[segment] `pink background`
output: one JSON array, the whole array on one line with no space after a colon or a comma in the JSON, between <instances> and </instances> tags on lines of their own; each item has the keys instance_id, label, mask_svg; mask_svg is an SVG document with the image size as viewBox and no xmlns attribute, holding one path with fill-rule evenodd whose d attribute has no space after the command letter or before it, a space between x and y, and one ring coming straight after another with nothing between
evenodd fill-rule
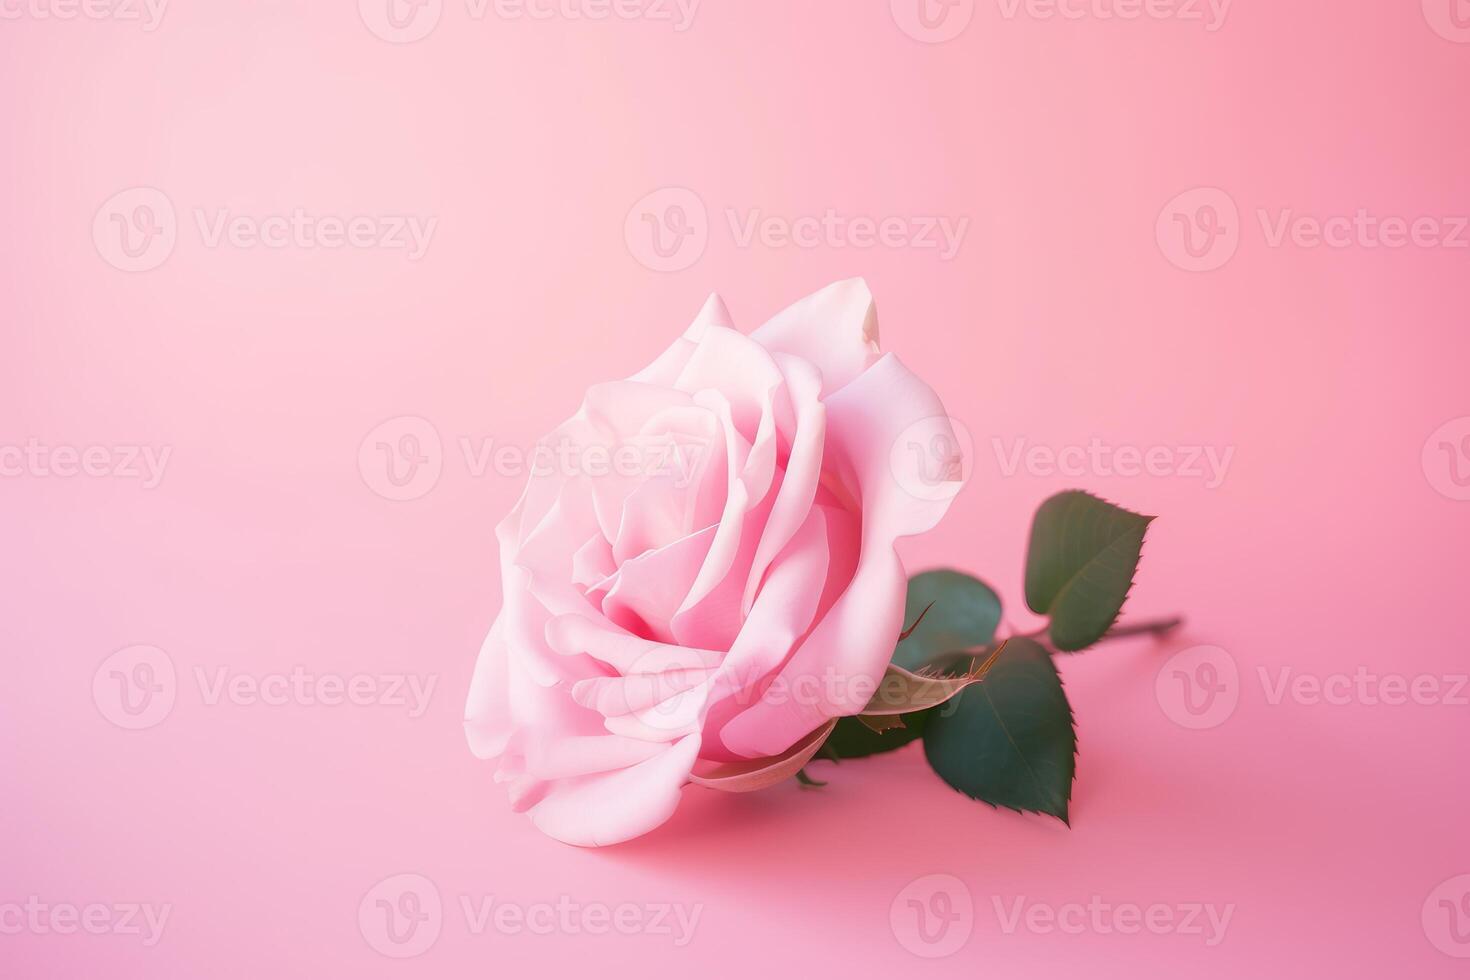
<instances>
[{"instance_id":1,"label":"pink background","mask_svg":"<svg viewBox=\"0 0 1470 980\"><path fill-rule=\"evenodd\" d=\"M0 446L170 447L163 482L27 470L1 477L0 902L171 904L163 937L0 933L0 974L9 977L396 977L772 975L1035 976L1460 975L1469 948L1422 908L1440 884L1470 871L1465 704L1272 703L1258 673L1465 675L1464 554L1470 515L1430 434L1469 413L1465 241L1403 247L1272 245L1258 214L1436 217L1470 215L1470 44L1458 43L1447 3L1234 2L1218 30L1181 18L1047 18L991 0L952 9L953 40L926 44L881 0L707 0L685 32L653 19L507 18L445 0L436 29L415 44L381 40L350 2L177 2L158 24L41 18L35 3L0 23ZM1081 734L1072 826L968 802L931 775L917 746L876 760L813 767L830 785L733 799L690 788L675 819L648 838L596 853L555 844L514 813L465 745L459 721L473 659L500 595L491 531L522 482L468 468L460 439L524 447L574 409L588 383L632 372L664 347L716 288L747 330L797 297L846 275L866 275L881 305L884 344L929 380L976 438L975 475L939 531L909 548L912 569L955 563L992 580L1022 629L1021 566L1029 514L1052 491L1080 485L1157 516L1129 616L1187 612L1189 629L1163 643L1122 642L1061 663ZM194 213L291 214L437 217L429 250L208 247ZM472 934L458 899L576 903L703 903L696 933L682 949L662 935ZM297 667L338 678L410 673L438 679L424 715L385 705L207 703L194 671L263 676ZM1202 936L1004 931L992 904L1089 902L1235 905L1224 941L1207 947ZM725 213L970 219L957 256L912 247L738 244ZM1227 477L1005 474L991 440L1061 448L1097 438L1112 446L1234 449ZM438 941L413 960L380 956L358 928L358 903L383 878L408 871L431 879L446 906ZM113 725L92 683L106 657L138 643L166 650L179 678L172 712L143 731ZM1169 654L1201 643L1221 647L1239 670L1234 714L1204 730L1176 725L1154 682ZM404 415L429 419L442 440L439 482L412 501L384 500L358 450L373 427ZM107 200L134 186L160 189L175 208L176 247L156 269L124 273L92 222ZM948 958L915 956L889 912L904 886L931 873L953 875L973 901L973 934ZM643 196L669 186L691 189L706 209L707 248L679 271L656 272L624 219ZM1165 204L1198 187L1219 189L1238 210L1204 271L1187 271Z\"/></svg>"}]
</instances>

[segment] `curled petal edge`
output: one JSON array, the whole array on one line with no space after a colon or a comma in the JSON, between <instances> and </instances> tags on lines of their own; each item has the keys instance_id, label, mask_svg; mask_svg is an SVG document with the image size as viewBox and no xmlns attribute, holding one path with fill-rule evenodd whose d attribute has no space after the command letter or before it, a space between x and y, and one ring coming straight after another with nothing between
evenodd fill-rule
<instances>
[{"instance_id":1,"label":"curled petal edge","mask_svg":"<svg viewBox=\"0 0 1470 980\"><path fill-rule=\"evenodd\" d=\"M835 727L838 720L834 719L806 736L785 752L777 756L721 765L702 775L691 775L690 782L723 792L740 793L751 792L767 788L796 775L817 752Z\"/></svg>"}]
</instances>

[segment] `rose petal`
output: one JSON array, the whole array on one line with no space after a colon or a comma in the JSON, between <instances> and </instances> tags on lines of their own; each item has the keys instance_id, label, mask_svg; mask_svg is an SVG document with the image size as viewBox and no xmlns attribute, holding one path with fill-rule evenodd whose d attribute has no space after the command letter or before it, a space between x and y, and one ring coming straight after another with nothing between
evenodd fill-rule
<instances>
[{"instance_id":1,"label":"rose petal","mask_svg":"<svg viewBox=\"0 0 1470 980\"><path fill-rule=\"evenodd\" d=\"M772 566L765 588L760 592L735 641L719 669L705 723L705 732L719 732L731 718L750 706L757 693L763 691L768 677L784 663L814 622L822 592L811 584L827 580L829 563L827 515L823 509L813 509L794 538ZM706 737L705 752L733 756L719 738Z\"/></svg>"},{"instance_id":2,"label":"rose petal","mask_svg":"<svg viewBox=\"0 0 1470 980\"><path fill-rule=\"evenodd\" d=\"M730 413L737 429L748 441L755 441L757 428L768 408L768 393L781 387L784 380L771 352L750 338L728 328L710 327L675 382L679 391L695 394L704 391L717 391L730 406Z\"/></svg>"},{"instance_id":3,"label":"rose petal","mask_svg":"<svg viewBox=\"0 0 1470 980\"><path fill-rule=\"evenodd\" d=\"M504 642L500 619L498 617L483 642L470 683L464 722L471 750L478 757L484 759L497 757L504 749L514 729L510 711L509 658Z\"/></svg>"},{"instance_id":4,"label":"rose petal","mask_svg":"<svg viewBox=\"0 0 1470 980\"><path fill-rule=\"evenodd\" d=\"M906 577L893 545L899 538L933 528L948 508L949 499L929 500L907 493L891 471L890 448L903 431L916 422L944 414L942 405L932 390L891 355L885 355L872 368L827 400L829 441L844 458L861 495L863 531L861 555L852 582L782 670L778 691L812 690L811 697L768 696L733 719L720 733L730 750L748 756L774 755L830 718L860 713L890 659L903 615Z\"/></svg>"},{"instance_id":5,"label":"rose petal","mask_svg":"<svg viewBox=\"0 0 1470 980\"><path fill-rule=\"evenodd\" d=\"M632 376L629 380L669 387L673 387L677 379L708 329L714 325L733 329L734 323L720 296L713 292L708 298L691 325L668 349L646 368Z\"/></svg>"},{"instance_id":6,"label":"rose petal","mask_svg":"<svg viewBox=\"0 0 1470 980\"><path fill-rule=\"evenodd\" d=\"M655 673L583 679L573 686L572 695L578 704L598 712L606 718L647 710L676 695L692 689L707 680L714 673L714 668L676 668Z\"/></svg>"},{"instance_id":7,"label":"rose petal","mask_svg":"<svg viewBox=\"0 0 1470 980\"><path fill-rule=\"evenodd\" d=\"M687 596L715 538L715 528L711 526L660 548L648 551L626 562L608 579L597 586L607 590L601 606L613 622L622 622L622 612L632 613L653 631L649 638L667 642L672 640L671 620Z\"/></svg>"},{"instance_id":8,"label":"rose petal","mask_svg":"<svg viewBox=\"0 0 1470 980\"><path fill-rule=\"evenodd\" d=\"M742 599L742 614L749 614L764 575L771 562L797 532L810 511L818 485L825 442L826 412L819 400L821 377L811 365L798 359L782 356L777 359L785 377L790 399L796 408L789 458L751 565Z\"/></svg>"},{"instance_id":9,"label":"rose petal","mask_svg":"<svg viewBox=\"0 0 1470 980\"><path fill-rule=\"evenodd\" d=\"M751 335L751 339L771 351L793 355L814 364L824 376L823 392L829 395L851 382L875 362L879 353L876 305L865 280L854 278L835 283L797 302L779 313Z\"/></svg>"},{"instance_id":10,"label":"rose petal","mask_svg":"<svg viewBox=\"0 0 1470 980\"><path fill-rule=\"evenodd\" d=\"M691 775L690 781L699 785L725 792L740 793L761 790L790 778L802 769L820 749L837 723L835 718L798 742L780 756L724 764L699 775Z\"/></svg>"},{"instance_id":11,"label":"rose petal","mask_svg":"<svg viewBox=\"0 0 1470 980\"><path fill-rule=\"evenodd\" d=\"M674 812L699 750L700 736L692 735L662 747L658 755L629 767L602 774L584 776L551 784L544 798L528 811L533 822L541 831L562 842L580 846L602 846L618 843L644 834L665 822Z\"/></svg>"},{"instance_id":12,"label":"rose petal","mask_svg":"<svg viewBox=\"0 0 1470 980\"><path fill-rule=\"evenodd\" d=\"M655 757L663 751L663 745L607 734L535 738L528 740L525 752L525 771L535 778L545 780L563 779L624 769Z\"/></svg>"},{"instance_id":13,"label":"rose petal","mask_svg":"<svg viewBox=\"0 0 1470 980\"><path fill-rule=\"evenodd\" d=\"M545 628L545 640L554 651L567 656L585 654L612 667L624 675L635 673L657 673L668 669L710 667L716 667L725 655L718 651L659 643L639 637L617 628L610 623L599 624L587 617L579 615L565 615L552 618Z\"/></svg>"}]
</instances>

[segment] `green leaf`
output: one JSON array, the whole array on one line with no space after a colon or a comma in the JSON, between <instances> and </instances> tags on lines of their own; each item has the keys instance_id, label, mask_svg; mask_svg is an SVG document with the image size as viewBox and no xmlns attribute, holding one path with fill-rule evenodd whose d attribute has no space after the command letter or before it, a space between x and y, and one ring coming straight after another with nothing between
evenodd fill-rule
<instances>
[{"instance_id":1,"label":"green leaf","mask_svg":"<svg viewBox=\"0 0 1470 980\"><path fill-rule=\"evenodd\" d=\"M976 578L954 570L940 569L923 572L912 577L908 584L904 622L907 627L923 616L912 633L898 644L892 662L909 670L917 670L938 655L975 648L983 648L992 642L1001 617L1001 602L992 589Z\"/></svg>"},{"instance_id":2,"label":"green leaf","mask_svg":"<svg viewBox=\"0 0 1470 980\"><path fill-rule=\"evenodd\" d=\"M1025 585L1027 604L1036 613L1050 616L1050 639L1059 651L1078 651L1098 641L1115 622L1132 585L1147 527L1154 518L1136 514L1081 491L1066 491L1046 500L1039 509L1032 524Z\"/></svg>"},{"instance_id":3,"label":"green leaf","mask_svg":"<svg viewBox=\"0 0 1470 980\"><path fill-rule=\"evenodd\" d=\"M872 715L864 713L856 716L861 723L875 733L879 734L905 726L899 714Z\"/></svg>"},{"instance_id":4,"label":"green leaf","mask_svg":"<svg viewBox=\"0 0 1470 980\"><path fill-rule=\"evenodd\" d=\"M906 628L918 625L898 644L892 663L912 671L935 657L952 652L987 646L992 640L1001 616L1001 604L995 593L980 580L955 570L941 569L920 573L909 580L903 621ZM899 715L904 725L878 733L855 717L842 718L822 751L840 758L858 758L895 750L922 736L928 712L918 711ZM968 663L956 668L962 673Z\"/></svg>"},{"instance_id":5,"label":"green leaf","mask_svg":"<svg viewBox=\"0 0 1470 980\"><path fill-rule=\"evenodd\" d=\"M945 706L929 712L923 736L925 755L933 769L953 788L966 795L999 807L1046 813L1068 822L1068 807L1075 768L1076 740L1071 710L1048 650L1031 639L1011 638L983 682L971 686Z\"/></svg>"},{"instance_id":6,"label":"green leaf","mask_svg":"<svg viewBox=\"0 0 1470 980\"><path fill-rule=\"evenodd\" d=\"M879 754L897 749L919 738L923 733L929 712L921 711L899 717L903 720L903 727L895 727L881 733L875 732L855 716L840 718L835 729L823 748L823 753L834 755L840 759L856 758Z\"/></svg>"}]
</instances>

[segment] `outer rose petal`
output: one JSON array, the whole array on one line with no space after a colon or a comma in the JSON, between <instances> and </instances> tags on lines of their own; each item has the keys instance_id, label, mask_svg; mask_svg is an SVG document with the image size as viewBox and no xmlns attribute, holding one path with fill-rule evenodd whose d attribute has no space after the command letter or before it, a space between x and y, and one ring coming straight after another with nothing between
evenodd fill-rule
<instances>
[{"instance_id":1,"label":"outer rose petal","mask_svg":"<svg viewBox=\"0 0 1470 980\"><path fill-rule=\"evenodd\" d=\"M672 387L699 342L711 326L733 328L733 322L723 301L717 293L712 293L689 328L668 349L646 368L632 376L629 380L668 387Z\"/></svg>"},{"instance_id":2,"label":"outer rose petal","mask_svg":"<svg viewBox=\"0 0 1470 980\"><path fill-rule=\"evenodd\" d=\"M481 759L497 757L504 749L513 729L509 701L510 694L508 652L505 647L500 619L496 619L483 644L471 679L465 714L466 735L473 753Z\"/></svg>"},{"instance_id":3,"label":"outer rose petal","mask_svg":"<svg viewBox=\"0 0 1470 980\"><path fill-rule=\"evenodd\" d=\"M812 363L823 373L823 395L829 395L849 383L875 362L879 355L876 305L865 281L859 277L835 283L801 300L779 313L750 336L769 351L794 355Z\"/></svg>"},{"instance_id":4,"label":"outer rose petal","mask_svg":"<svg viewBox=\"0 0 1470 980\"><path fill-rule=\"evenodd\" d=\"M553 783L542 799L528 810L532 821L540 830L558 840L579 846L602 846L622 842L649 832L666 821L677 807L683 785L687 782L702 741L698 735L691 735L669 745L657 755L627 768Z\"/></svg>"},{"instance_id":5,"label":"outer rose petal","mask_svg":"<svg viewBox=\"0 0 1470 980\"><path fill-rule=\"evenodd\" d=\"M776 754L834 717L858 713L867 702L891 657L894 641L902 628L906 575L894 549L897 539L931 529L948 509L950 500L925 500L906 492L891 469L890 449L907 426L945 413L935 393L891 354L827 400L829 438L848 463L862 498L863 541L859 564L851 584L784 667L778 684L750 709L734 717L720 734L729 750L752 757Z\"/></svg>"}]
</instances>

